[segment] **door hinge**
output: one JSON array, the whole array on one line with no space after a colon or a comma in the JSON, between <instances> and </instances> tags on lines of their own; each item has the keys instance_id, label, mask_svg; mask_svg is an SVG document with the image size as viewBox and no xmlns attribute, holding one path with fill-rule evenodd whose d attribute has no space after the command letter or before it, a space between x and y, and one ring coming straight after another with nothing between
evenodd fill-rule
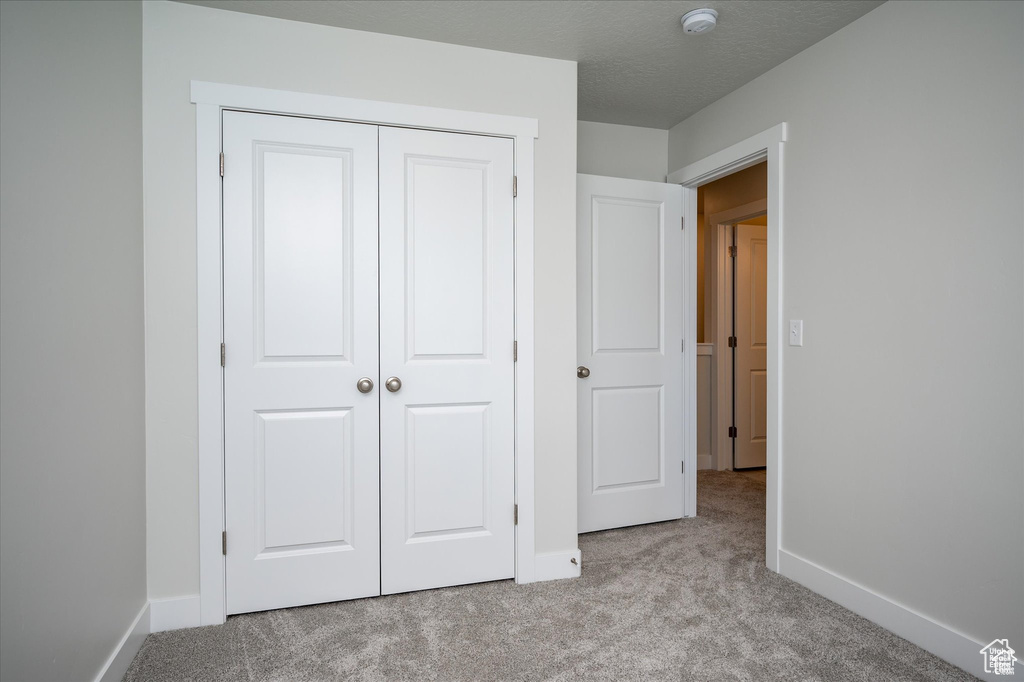
<instances>
[{"instance_id":1,"label":"door hinge","mask_svg":"<svg viewBox=\"0 0 1024 682\"><path fill-rule=\"evenodd\" d=\"M733 336L728 337L728 347L733 348L737 347L737 337Z\"/></svg>"},{"instance_id":2,"label":"door hinge","mask_svg":"<svg viewBox=\"0 0 1024 682\"><path fill-rule=\"evenodd\" d=\"M737 436L737 427L735 426L732 426L728 427L728 437L731 438L736 438Z\"/></svg>"},{"instance_id":3,"label":"door hinge","mask_svg":"<svg viewBox=\"0 0 1024 682\"><path fill-rule=\"evenodd\" d=\"M225 343L220 343L220 363L221 367L226 367L226 348Z\"/></svg>"},{"instance_id":4,"label":"door hinge","mask_svg":"<svg viewBox=\"0 0 1024 682\"><path fill-rule=\"evenodd\" d=\"M685 475L685 460L681 462L681 473L684 473Z\"/></svg>"},{"instance_id":5,"label":"door hinge","mask_svg":"<svg viewBox=\"0 0 1024 682\"><path fill-rule=\"evenodd\" d=\"M226 531L222 531L222 554L226 557L227 549L227 538Z\"/></svg>"},{"instance_id":6,"label":"door hinge","mask_svg":"<svg viewBox=\"0 0 1024 682\"><path fill-rule=\"evenodd\" d=\"M682 339L681 342L681 352L685 352L685 339Z\"/></svg>"},{"instance_id":7,"label":"door hinge","mask_svg":"<svg viewBox=\"0 0 1024 682\"><path fill-rule=\"evenodd\" d=\"M224 176L225 160L225 156L222 151L219 156L219 172L222 179Z\"/></svg>"},{"instance_id":8,"label":"door hinge","mask_svg":"<svg viewBox=\"0 0 1024 682\"><path fill-rule=\"evenodd\" d=\"M514 198L517 197L517 176L513 176L513 184L512 182L513 196Z\"/></svg>"},{"instance_id":9,"label":"door hinge","mask_svg":"<svg viewBox=\"0 0 1024 682\"><path fill-rule=\"evenodd\" d=\"M518 504L514 504L514 510L513 517L514 525L518 525Z\"/></svg>"},{"instance_id":10,"label":"door hinge","mask_svg":"<svg viewBox=\"0 0 1024 682\"><path fill-rule=\"evenodd\" d=\"M737 254L737 247L732 245L728 247L728 253L729 257L735 258Z\"/></svg>"},{"instance_id":11,"label":"door hinge","mask_svg":"<svg viewBox=\"0 0 1024 682\"><path fill-rule=\"evenodd\" d=\"M518 355L517 340L514 340L513 345L513 361L517 363L518 357Z\"/></svg>"},{"instance_id":12,"label":"door hinge","mask_svg":"<svg viewBox=\"0 0 1024 682\"><path fill-rule=\"evenodd\" d=\"M681 230L685 230L685 216L682 216L681 219Z\"/></svg>"}]
</instances>

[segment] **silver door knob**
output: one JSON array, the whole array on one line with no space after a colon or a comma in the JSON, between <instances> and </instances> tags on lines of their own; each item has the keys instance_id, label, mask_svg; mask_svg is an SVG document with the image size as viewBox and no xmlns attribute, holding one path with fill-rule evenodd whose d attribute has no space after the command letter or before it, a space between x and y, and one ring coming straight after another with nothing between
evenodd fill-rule
<instances>
[{"instance_id":1,"label":"silver door knob","mask_svg":"<svg viewBox=\"0 0 1024 682\"><path fill-rule=\"evenodd\" d=\"M397 377L393 376L386 379L385 385L388 391L392 392L396 392L400 390L402 386L402 381Z\"/></svg>"},{"instance_id":2,"label":"silver door knob","mask_svg":"<svg viewBox=\"0 0 1024 682\"><path fill-rule=\"evenodd\" d=\"M374 382L368 377L361 377L357 382L357 389L362 393L368 393L372 391L374 386Z\"/></svg>"},{"instance_id":3,"label":"silver door knob","mask_svg":"<svg viewBox=\"0 0 1024 682\"><path fill-rule=\"evenodd\" d=\"M584 379L590 377L590 371L587 367L583 366L579 366L577 369L577 374L578 378Z\"/></svg>"}]
</instances>

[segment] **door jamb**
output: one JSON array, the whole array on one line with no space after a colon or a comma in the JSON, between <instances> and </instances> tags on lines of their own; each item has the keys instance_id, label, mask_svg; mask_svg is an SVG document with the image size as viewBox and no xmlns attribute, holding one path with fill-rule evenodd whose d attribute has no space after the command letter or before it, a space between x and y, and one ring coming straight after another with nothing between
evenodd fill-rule
<instances>
[{"instance_id":1,"label":"door jamb","mask_svg":"<svg viewBox=\"0 0 1024 682\"><path fill-rule=\"evenodd\" d=\"M731 282L732 262L728 255L728 228L750 218L766 214L768 209L767 198L705 216L705 238L711 238L711 245L715 258L710 262L711 268L705 267L705 279L713 282L711 306L706 306L712 320L709 325L705 319L705 328L712 331L710 343L714 344L712 383L712 415L711 448L714 455L715 468L720 471L732 469L732 451L727 433L731 403L732 365L726 361L727 341L730 334L728 322L723 315L725 302L731 300Z\"/></svg>"},{"instance_id":2,"label":"door jamb","mask_svg":"<svg viewBox=\"0 0 1024 682\"><path fill-rule=\"evenodd\" d=\"M220 624L226 621L226 577L221 535L224 528L224 488L223 373L219 346L223 342L222 239L222 189L220 167L222 144L221 114L226 109L504 137L513 139L517 196L514 202L515 246L515 334L518 355L515 370L515 500L518 507L518 523L515 527L515 580L521 584L536 580L534 467L534 140L539 136L537 119L195 81L191 81L190 100L196 106L196 173L198 436L200 625Z\"/></svg>"},{"instance_id":3,"label":"door jamb","mask_svg":"<svg viewBox=\"0 0 1024 682\"><path fill-rule=\"evenodd\" d=\"M683 185L689 195L685 208L687 212L686 223L696 225L696 197L697 187L766 160L768 164L768 277L767 428L766 537L765 562L770 570L778 572L781 540L783 451L782 444L782 421L783 355L785 326L782 321L783 303L783 239L784 231L783 172L784 144L787 138L787 123L777 125L669 174L667 181ZM695 286L691 286L686 303L696 309ZM693 269L690 279L697 277Z\"/></svg>"}]
</instances>

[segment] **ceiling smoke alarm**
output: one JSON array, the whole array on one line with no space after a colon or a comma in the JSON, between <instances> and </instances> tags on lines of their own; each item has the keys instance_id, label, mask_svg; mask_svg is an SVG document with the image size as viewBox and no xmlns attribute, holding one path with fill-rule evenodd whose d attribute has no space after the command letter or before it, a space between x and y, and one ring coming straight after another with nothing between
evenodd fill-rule
<instances>
[{"instance_id":1,"label":"ceiling smoke alarm","mask_svg":"<svg viewBox=\"0 0 1024 682\"><path fill-rule=\"evenodd\" d=\"M716 26L718 14L716 10L708 8L691 10L682 16L681 21L685 33L690 34L697 34L710 32Z\"/></svg>"}]
</instances>

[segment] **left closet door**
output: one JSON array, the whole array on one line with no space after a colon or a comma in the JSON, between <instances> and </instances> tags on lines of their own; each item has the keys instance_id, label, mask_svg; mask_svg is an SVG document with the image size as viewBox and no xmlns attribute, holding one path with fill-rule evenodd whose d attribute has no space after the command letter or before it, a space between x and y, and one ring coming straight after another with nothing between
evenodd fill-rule
<instances>
[{"instance_id":1,"label":"left closet door","mask_svg":"<svg viewBox=\"0 0 1024 682\"><path fill-rule=\"evenodd\" d=\"M224 216L225 462L227 612L237 613L380 595L379 506L378 192L376 126L226 111L223 117L225 168L223 187ZM367 393L357 388L364 377L375 384Z\"/></svg>"}]
</instances>

